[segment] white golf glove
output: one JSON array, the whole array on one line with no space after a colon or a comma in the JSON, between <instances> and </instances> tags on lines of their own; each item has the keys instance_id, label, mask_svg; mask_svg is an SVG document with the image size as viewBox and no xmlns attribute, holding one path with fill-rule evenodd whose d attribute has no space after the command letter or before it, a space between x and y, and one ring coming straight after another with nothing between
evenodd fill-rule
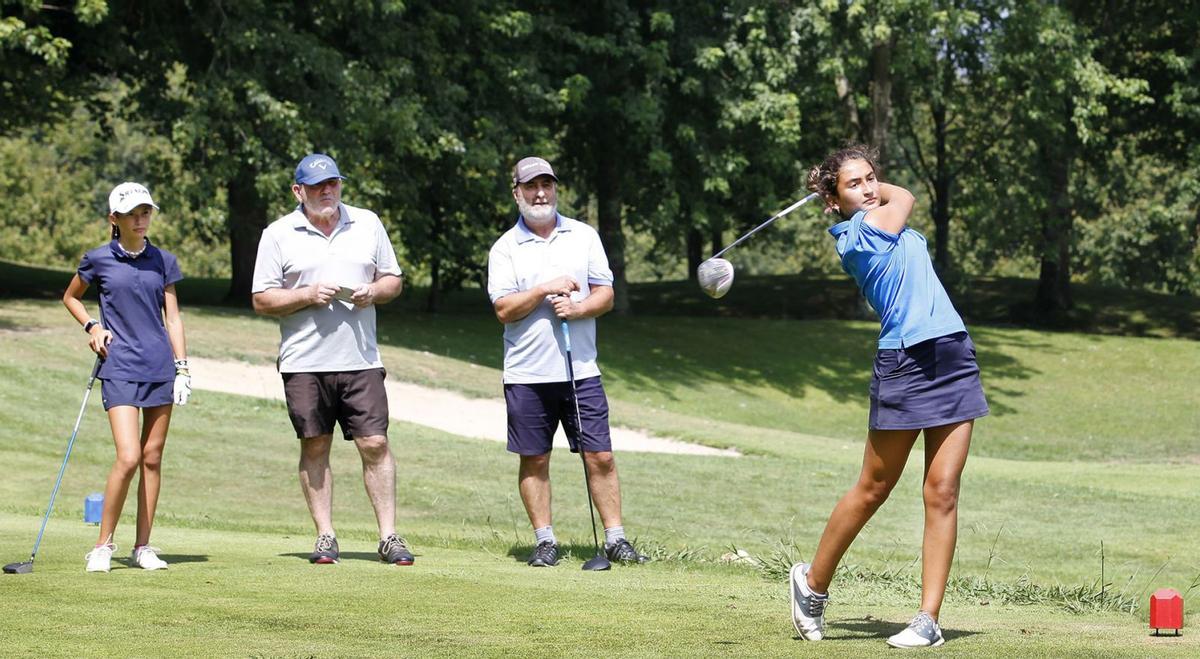
<instances>
[{"instance_id":1,"label":"white golf glove","mask_svg":"<svg viewBox=\"0 0 1200 659\"><path fill-rule=\"evenodd\" d=\"M175 360L176 376L174 381L173 396L174 403L181 406L186 405L190 397L191 391L191 379L187 359Z\"/></svg>"}]
</instances>

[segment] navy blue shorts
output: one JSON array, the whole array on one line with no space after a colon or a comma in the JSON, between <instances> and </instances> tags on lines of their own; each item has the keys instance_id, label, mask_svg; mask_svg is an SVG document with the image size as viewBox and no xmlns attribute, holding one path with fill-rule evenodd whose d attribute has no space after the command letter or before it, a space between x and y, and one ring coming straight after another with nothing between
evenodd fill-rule
<instances>
[{"instance_id":1,"label":"navy blue shorts","mask_svg":"<svg viewBox=\"0 0 1200 659\"><path fill-rule=\"evenodd\" d=\"M507 413L508 451L523 455L542 455L551 452L553 437L561 421L572 452L578 452L581 444L585 452L611 452L611 441L609 431L609 409L600 376L575 381L579 404L579 412L583 427L582 440L576 426L576 416L570 382L527 384L504 384Z\"/></svg>"},{"instance_id":2,"label":"navy blue shorts","mask_svg":"<svg viewBox=\"0 0 1200 659\"><path fill-rule=\"evenodd\" d=\"M873 430L904 430L921 429L957 423L986 415L989 411L982 389L974 344L966 331L928 340L902 349L881 349L877 351L870 388L870 405L869 428Z\"/></svg>"},{"instance_id":3,"label":"navy blue shorts","mask_svg":"<svg viewBox=\"0 0 1200 659\"><path fill-rule=\"evenodd\" d=\"M173 395L174 385L173 381L165 382L142 382L110 379L101 381L102 399L105 411L117 406L132 406L138 408L147 408L173 404Z\"/></svg>"}]
</instances>

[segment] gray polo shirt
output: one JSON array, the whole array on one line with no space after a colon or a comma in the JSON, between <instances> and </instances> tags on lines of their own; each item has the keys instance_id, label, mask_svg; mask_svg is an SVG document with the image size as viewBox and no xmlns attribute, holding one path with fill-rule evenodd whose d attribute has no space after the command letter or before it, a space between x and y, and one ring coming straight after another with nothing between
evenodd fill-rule
<instances>
[{"instance_id":1,"label":"gray polo shirt","mask_svg":"<svg viewBox=\"0 0 1200 659\"><path fill-rule=\"evenodd\" d=\"M527 290L559 276L570 275L580 284L581 291L573 296L577 299L586 298L592 285L612 286L613 278L599 235L591 226L558 214L557 225L547 240L528 230L522 218L494 244L489 253L488 270L488 292L493 304L506 295ZM525 384L568 381L560 319L555 316L551 302L544 300L527 317L504 325L504 382ZM570 321L574 375L578 379L600 375L596 360L596 323L594 318Z\"/></svg>"},{"instance_id":2,"label":"gray polo shirt","mask_svg":"<svg viewBox=\"0 0 1200 659\"><path fill-rule=\"evenodd\" d=\"M262 233L253 277L252 292L257 293L273 288L293 289L319 282L329 282L353 288L387 275L401 275L392 245L378 216L371 211L341 204L339 223L329 237L313 226L299 208L270 224ZM374 305L359 310L350 302L334 299L325 307L309 306L280 319L281 344L278 365L281 373L355 371L382 367L376 340L376 313Z\"/></svg>"}]
</instances>

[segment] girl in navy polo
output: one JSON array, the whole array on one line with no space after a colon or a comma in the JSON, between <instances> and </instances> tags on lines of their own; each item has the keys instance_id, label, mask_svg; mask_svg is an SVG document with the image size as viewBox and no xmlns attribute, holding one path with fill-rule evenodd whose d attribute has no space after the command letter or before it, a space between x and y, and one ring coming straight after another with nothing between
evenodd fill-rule
<instances>
[{"instance_id":1,"label":"girl in navy polo","mask_svg":"<svg viewBox=\"0 0 1200 659\"><path fill-rule=\"evenodd\" d=\"M869 429L862 469L858 481L834 507L810 564L796 563L790 574L793 622L802 639L822 639L827 590L843 554L898 481L918 435L924 433L925 463L923 493L925 516L920 610L907 627L887 640L889 645L902 648L938 646L944 642L938 619L956 543L958 487L970 444L974 418L988 414L973 344L933 268L924 236L906 225L915 201L910 191L878 180L874 150L858 145L833 153L809 173L808 188L821 194L829 210L842 220L830 229L844 270L852 276L882 322L870 389Z\"/></svg>"},{"instance_id":2,"label":"girl in navy polo","mask_svg":"<svg viewBox=\"0 0 1200 659\"><path fill-rule=\"evenodd\" d=\"M98 544L86 556L88 572L108 572L116 546L111 542L134 474L140 472L135 543L130 563L149 571L168 567L149 543L160 487L160 463L174 404L185 405L191 393L184 332L174 284L182 278L175 256L151 244L146 235L156 205L145 186L127 181L112 190L109 201L113 241L86 253L63 297L63 303L89 336L89 346L103 361L97 377L102 381L102 399L109 418L117 455L107 480ZM93 282L99 287L100 320L92 319L80 298Z\"/></svg>"}]
</instances>

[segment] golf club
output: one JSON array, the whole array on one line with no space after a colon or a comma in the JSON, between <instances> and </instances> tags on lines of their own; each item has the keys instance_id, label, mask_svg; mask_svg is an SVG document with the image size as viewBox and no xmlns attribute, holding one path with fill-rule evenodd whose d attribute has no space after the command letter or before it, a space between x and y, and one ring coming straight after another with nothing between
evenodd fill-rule
<instances>
[{"instance_id":1,"label":"golf club","mask_svg":"<svg viewBox=\"0 0 1200 659\"><path fill-rule=\"evenodd\" d=\"M580 457L583 464L588 501L593 533L594 544L596 555L583 564L582 569L592 571L608 570L612 567L610 562L600 549L596 527L595 512L590 485L590 475L582 444L583 430L580 409L573 371L571 345L568 321L564 319L561 324L566 354L566 360L568 375L571 385L572 397L575 413Z\"/></svg>"},{"instance_id":2,"label":"golf club","mask_svg":"<svg viewBox=\"0 0 1200 659\"><path fill-rule=\"evenodd\" d=\"M3 567L3 572L7 574L25 574L33 572L33 564L58 492L60 487L88 400L102 362L101 358L97 355L87 386L81 407L74 426L57 478L30 557L28 561L8 564Z\"/></svg>"},{"instance_id":3,"label":"golf club","mask_svg":"<svg viewBox=\"0 0 1200 659\"><path fill-rule=\"evenodd\" d=\"M706 294L715 299L722 297L727 293L733 282L734 276L734 267L727 259L718 258L726 252L741 243L760 230L777 220L787 215L806 203L820 196L814 192L804 197L760 224L700 264L697 269L697 278L701 288Z\"/></svg>"}]
</instances>

